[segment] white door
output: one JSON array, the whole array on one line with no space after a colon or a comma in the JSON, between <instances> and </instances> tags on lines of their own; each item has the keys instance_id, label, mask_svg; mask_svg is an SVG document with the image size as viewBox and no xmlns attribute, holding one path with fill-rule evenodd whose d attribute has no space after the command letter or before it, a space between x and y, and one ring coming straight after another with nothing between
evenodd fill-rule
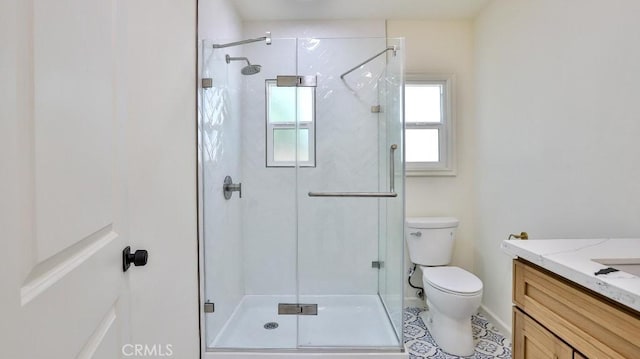
<instances>
[{"instance_id":1,"label":"white door","mask_svg":"<svg viewBox=\"0 0 640 359\"><path fill-rule=\"evenodd\" d=\"M93 0L47 1L3 1L2 17L3 55L2 107L3 234L3 289L2 307L9 318L2 329L2 358L119 358L122 344L128 340L128 296L126 278L121 265L121 251L130 239L127 234L125 188L122 157L123 85L118 66L121 49L118 37L118 27L123 21L112 1Z\"/></svg>"},{"instance_id":2,"label":"white door","mask_svg":"<svg viewBox=\"0 0 640 359\"><path fill-rule=\"evenodd\" d=\"M131 202L131 176L145 177L148 167L130 165L132 148L137 141L131 129L131 95L141 96L131 84L137 80L133 66L150 67L142 61L132 62L130 49L145 36L190 33L195 30L176 30L153 22L155 3L166 14L185 14L176 8L180 2L146 1L93 0L0 0L0 359L37 359L104 358L169 356L169 344L174 346L173 357L191 359L197 351L197 322L181 314L187 312L197 319L197 301L179 298L197 298L197 285L192 285L181 293L174 293L175 282L196 283L197 272L174 271L173 283L163 280L163 273L170 272L170 259L176 252L175 240L182 240L181 246L194 249L180 256L194 269L197 258L194 223L185 220L178 226L169 220L171 213L158 220L157 208L171 208L184 213L191 203L177 205L163 195L166 189L162 180L146 194L159 200ZM122 271L122 251L125 246L142 243L130 236L131 231L148 242L153 237L156 252L150 249L149 266ZM153 118L141 108L136 126L145 126L162 119L162 114ZM154 111L172 114L172 105L159 96ZM195 190L182 186L171 198L195 197ZM143 236L141 226L154 223L157 236ZM144 292L136 293L136 271L145 278ZM149 223L132 220L131 212L148 214ZM177 131L163 131L154 141L164 142ZM194 107L194 95L185 94L183 108ZM188 138L179 138L171 148L190 146ZM171 38L166 52L185 38ZM161 62L168 75L176 63ZM184 124L194 120L188 113L180 121ZM144 346L148 352L135 352L134 345ZM137 18L146 6L145 19ZM158 80L165 82L167 75L159 74ZM170 233L172 241L161 233ZM186 83L193 84L192 75Z\"/></svg>"}]
</instances>

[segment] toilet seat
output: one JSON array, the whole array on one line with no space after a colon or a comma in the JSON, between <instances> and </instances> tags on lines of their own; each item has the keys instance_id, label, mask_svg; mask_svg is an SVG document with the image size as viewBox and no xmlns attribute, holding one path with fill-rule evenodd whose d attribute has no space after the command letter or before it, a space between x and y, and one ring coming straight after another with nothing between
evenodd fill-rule
<instances>
[{"instance_id":1,"label":"toilet seat","mask_svg":"<svg viewBox=\"0 0 640 359\"><path fill-rule=\"evenodd\" d=\"M407 217L406 221L408 226L412 228L421 229L429 229L452 228L456 228L459 223L459 219L452 217Z\"/></svg>"},{"instance_id":2,"label":"toilet seat","mask_svg":"<svg viewBox=\"0 0 640 359\"><path fill-rule=\"evenodd\" d=\"M461 268L453 266L441 266L437 267L421 267L423 274L423 279L425 283L440 291L460 296L474 296L482 292L483 286L482 281L473 274Z\"/></svg>"}]
</instances>

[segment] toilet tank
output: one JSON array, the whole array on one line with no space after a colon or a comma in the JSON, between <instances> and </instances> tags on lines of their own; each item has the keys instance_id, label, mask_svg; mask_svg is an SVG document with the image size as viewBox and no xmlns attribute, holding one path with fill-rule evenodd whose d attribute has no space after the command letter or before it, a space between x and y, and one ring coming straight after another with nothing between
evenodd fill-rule
<instances>
[{"instance_id":1,"label":"toilet tank","mask_svg":"<svg viewBox=\"0 0 640 359\"><path fill-rule=\"evenodd\" d=\"M411 262L418 265L429 266L435 266L446 265L450 263L452 259L456 229L459 223L458 219L451 217L406 217L406 240Z\"/></svg>"}]
</instances>

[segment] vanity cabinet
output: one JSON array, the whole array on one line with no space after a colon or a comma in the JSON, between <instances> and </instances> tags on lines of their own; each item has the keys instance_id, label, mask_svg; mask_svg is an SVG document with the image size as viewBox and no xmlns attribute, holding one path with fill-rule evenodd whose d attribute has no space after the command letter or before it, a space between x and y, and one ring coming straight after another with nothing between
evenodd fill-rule
<instances>
[{"instance_id":1,"label":"vanity cabinet","mask_svg":"<svg viewBox=\"0 0 640 359\"><path fill-rule=\"evenodd\" d=\"M513 359L545 358L562 359L603 358L619 358L640 359L640 314L615 302L522 259L515 259L513 263L513 350Z\"/></svg>"},{"instance_id":2,"label":"vanity cabinet","mask_svg":"<svg viewBox=\"0 0 640 359\"><path fill-rule=\"evenodd\" d=\"M514 307L513 313L514 347L514 358L533 359L573 359L574 350L568 345L558 338L552 333L518 309Z\"/></svg>"}]
</instances>

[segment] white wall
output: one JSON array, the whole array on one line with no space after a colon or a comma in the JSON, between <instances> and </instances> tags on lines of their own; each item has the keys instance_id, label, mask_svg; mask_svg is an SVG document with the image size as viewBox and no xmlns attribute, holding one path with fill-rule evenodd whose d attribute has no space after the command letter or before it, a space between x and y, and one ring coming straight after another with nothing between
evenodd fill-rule
<instances>
[{"instance_id":1,"label":"white wall","mask_svg":"<svg viewBox=\"0 0 640 359\"><path fill-rule=\"evenodd\" d=\"M638 237L640 233L640 180L639 147L637 139L640 128L638 99L640 95L640 51L636 39L640 38L639 2L622 0L602 1L569 0L557 1L494 0L476 21L476 44L477 146L475 266L484 283L484 305L506 323L510 323L511 259L499 251L499 244L512 232L528 231L532 238Z\"/></svg>"},{"instance_id":2,"label":"white wall","mask_svg":"<svg viewBox=\"0 0 640 359\"><path fill-rule=\"evenodd\" d=\"M475 139L473 55L473 25L471 21L460 20L456 21L387 21L388 37L406 37L406 73L455 74L455 99L454 108L456 124L457 176L453 177L406 177L406 216L454 216L460 219L454 255L453 264L474 272L474 254L475 232L473 208L473 167ZM413 283L421 285L421 273L414 275ZM415 290L408 287L406 296L415 296ZM409 266L408 254L405 254Z\"/></svg>"},{"instance_id":3,"label":"white wall","mask_svg":"<svg viewBox=\"0 0 640 359\"><path fill-rule=\"evenodd\" d=\"M384 20L336 20L332 21L326 20L311 20L307 21L244 21L244 33L246 37L254 37L263 36L266 31L271 31L273 38L338 38L361 37L386 37Z\"/></svg>"},{"instance_id":4,"label":"white wall","mask_svg":"<svg viewBox=\"0 0 640 359\"><path fill-rule=\"evenodd\" d=\"M230 175L235 182L242 182L241 163L240 109L241 75L237 72L230 72L224 58L225 54L233 56L241 56L243 46L212 50L211 42L224 43L241 40L242 36L242 24L229 0L199 0L199 34L200 40L208 40L205 49L200 48L200 54L205 53L199 67L202 71L199 75L213 79L213 88L202 91L203 98L199 98L200 139L199 148L201 152L200 162L202 195L201 221L204 237L204 299L215 303L215 313L205 314L206 322L206 342L210 345L220 329L229 318L244 294L244 279L241 207L242 201L235 192L230 200L225 200L222 193L222 184L225 176Z\"/></svg>"},{"instance_id":5,"label":"white wall","mask_svg":"<svg viewBox=\"0 0 640 359\"><path fill-rule=\"evenodd\" d=\"M241 20L234 7L232 0L198 0L198 36L200 40L205 39L213 40L213 39L233 41L241 40L242 32L242 25Z\"/></svg>"},{"instance_id":6,"label":"white wall","mask_svg":"<svg viewBox=\"0 0 640 359\"><path fill-rule=\"evenodd\" d=\"M194 145L195 123L195 70L196 1L161 0L120 2L128 18L126 28L127 56L121 65L126 73L127 91L127 169L130 240L133 249L142 248L149 250L149 264L145 267L137 269L130 274L132 292L131 301L133 310L131 314L132 343L172 343L174 355L181 358L195 358L199 356L198 343L197 253L196 190L196 150ZM166 286L157 284L158 277L170 283L173 291L171 295L162 292Z\"/></svg>"},{"instance_id":7,"label":"white wall","mask_svg":"<svg viewBox=\"0 0 640 359\"><path fill-rule=\"evenodd\" d=\"M377 259L377 207L374 200L361 200L308 198L306 192L329 190L376 191L378 187L377 115L370 113L370 106L377 103L377 91L365 88L354 94L347 89L339 78L340 73L385 48L384 21L335 22L247 22L244 27L245 38L260 36L266 31L271 31L274 38L272 46L257 44L246 47L245 53L251 61L262 65L262 72L245 78L245 92L243 110L243 180L246 196L243 200L246 288L248 294L294 294L299 282L301 293L342 294L375 294L377 287L377 270L372 268L370 262ZM319 75L316 99L316 146L317 168L302 168L298 173L299 193L296 193L296 174L293 168L265 168L265 131L264 80L299 72ZM301 41L298 49L295 40L281 40L280 37L383 37L376 40L333 40L312 44ZM375 75L382 69L382 57L368 67ZM363 80L354 73L351 79L356 82ZM296 281L296 264L300 278ZM300 199L296 209L296 195ZM232 66L239 72L240 65Z\"/></svg>"}]
</instances>

